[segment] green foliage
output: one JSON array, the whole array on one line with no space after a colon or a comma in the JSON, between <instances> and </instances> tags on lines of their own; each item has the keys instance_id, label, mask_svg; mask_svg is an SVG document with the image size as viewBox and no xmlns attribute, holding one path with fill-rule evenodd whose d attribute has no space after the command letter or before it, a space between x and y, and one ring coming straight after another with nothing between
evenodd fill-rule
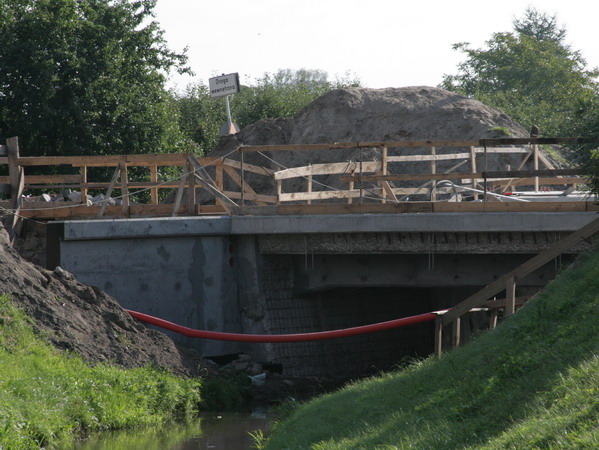
<instances>
[{"instance_id":1,"label":"green foliage","mask_svg":"<svg viewBox=\"0 0 599 450\"><path fill-rule=\"evenodd\" d=\"M202 384L202 396L201 409L207 411L222 411L231 410L241 407L248 399L251 382L248 376L237 373L230 373L222 370L218 377L210 377L205 379Z\"/></svg>"},{"instance_id":2,"label":"green foliage","mask_svg":"<svg viewBox=\"0 0 599 450\"><path fill-rule=\"evenodd\" d=\"M430 359L413 364L406 369L355 383L336 393L319 398L299 408L275 428L267 443L259 441L263 448L326 449L369 448L596 448L599 444L599 383L599 341L596 336L596 324L599 318L599 250L579 260L517 314L465 346L445 354L441 360Z\"/></svg>"},{"instance_id":3,"label":"green foliage","mask_svg":"<svg viewBox=\"0 0 599 450\"><path fill-rule=\"evenodd\" d=\"M359 81L348 76L330 82L326 73L321 71L303 69L298 71L280 70L274 74L266 73L251 86L241 86L240 93L230 96L230 103L234 122L242 128L263 119L273 119L281 117L291 117L318 97L336 88L359 86ZM207 153L217 145L219 138L219 129L227 120L225 101L221 98L210 98L208 87L200 83L189 85L183 93L175 94L180 116L180 126L188 138L198 144L203 152Z\"/></svg>"},{"instance_id":4,"label":"green foliage","mask_svg":"<svg viewBox=\"0 0 599 450\"><path fill-rule=\"evenodd\" d=\"M15 307L7 296L0 296L0 448L25 449L52 447L78 436L81 431L126 428L136 426L162 423L168 420L184 418L196 413L200 398L199 394L200 384L198 380L181 379L160 370L149 368L126 370L106 365L99 365L91 368L79 358L61 353L39 339L34 333L27 317Z\"/></svg>"},{"instance_id":5,"label":"green foliage","mask_svg":"<svg viewBox=\"0 0 599 450\"><path fill-rule=\"evenodd\" d=\"M477 99L485 103L503 110L516 121L529 128L536 123L546 136L561 136L572 135L577 129L576 114L599 95L597 80L599 71L587 69L585 61L579 52L573 50L565 43L566 31L558 27L555 16L550 16L528 8L523 18L514 22L514 32L494 33L483 49L472 49L467 42L455 44L454 49L464 53L467 59L459 65L458 74L445 76L442 87Z\"/></svg>"},{"instance_id":6,"label":"green foliage","mask_svg":"<svg viewBox=\"0 0 599 450\"><path fill-rule=\"evenodd\" d=\"M151 20L156 0L0 0L0 140L16 135L20 137L24 155L45 155L137 153L147 151L172 151L185 144L178 127L176 106L172 98L164 89L165 73L173 69L185 71L186 54L175 53L167 49L163 34L156 22Z\"/></svg>"}]
</instances>

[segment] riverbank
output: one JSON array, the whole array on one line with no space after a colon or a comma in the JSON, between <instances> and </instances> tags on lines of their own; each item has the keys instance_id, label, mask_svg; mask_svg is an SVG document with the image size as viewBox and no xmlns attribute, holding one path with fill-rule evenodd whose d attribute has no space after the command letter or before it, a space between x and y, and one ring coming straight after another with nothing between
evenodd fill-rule
<instances>
[{"instance_id":1,"label":"riverbank","mask_svg":"<svg viewBox=\"0 0 599 450\"><path fill-rule=\"evenodd\" d=\"M0 302L0 448L20 449L51 448L77 437L82 433L97 430L126 428L163 423L169 420L179 420L190 417L198 413L201 383L198 379L177 377L161 369L148 367L128 369L102 364L91 367L77 355L61 352L35 334L29 318L15 306L9 296L2 295Z\"/></svg>"},{"instance_id":2,"label":"riverbank","mask_svg":"<svg viewBox=\"0 0 599 450\"><path fill-rule=\"evenodd\" d=\"M599 342L596 332L599 315L599 251L582 257L517 314L465 346L445 354L440 360L430 358L405 369L358 382L336 393L319 398L299 408L277 425L268 442L261 442L265 448L321 449L377 448L599 448Z\"/></svg>"}]
</instances>

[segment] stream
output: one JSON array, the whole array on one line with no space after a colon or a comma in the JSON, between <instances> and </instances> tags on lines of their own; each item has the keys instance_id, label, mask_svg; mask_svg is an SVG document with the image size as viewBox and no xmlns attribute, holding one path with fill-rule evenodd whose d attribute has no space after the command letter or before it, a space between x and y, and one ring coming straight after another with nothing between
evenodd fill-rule
<instances>
[{"instance_id":1,"label":"stream","mask_svg":"<svg viewBox=\"0 0 599 450\"><path fill-rule=\"evenodd\" d=\"M137 449L152 450L167 450L230 449L241 450L253 448L254 442L249 433L260 431L266 434L270 420L267 410L255 410L251 413L236 413L232 412L218 413L201 413L199 420L191 421L185 424L174 423L154 428L145 428L93 434L85 440L76 442L69 450L133 450Z\"/></svg>"}]
</instances>

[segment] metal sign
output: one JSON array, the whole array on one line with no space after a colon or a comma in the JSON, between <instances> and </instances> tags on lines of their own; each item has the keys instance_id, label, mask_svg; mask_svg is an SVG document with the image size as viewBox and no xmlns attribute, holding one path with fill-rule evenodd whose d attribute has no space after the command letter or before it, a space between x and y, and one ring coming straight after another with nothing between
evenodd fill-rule
<instances>
[{"instance_id":1,"label":"metal sign","mask_svg":"<svg viewBox=\"0 0 599 450\"><path fill-rule=\"evenodd\" d=\"M209 79L210 96L214 98L217 97L227 96L233 94L238 93L240 90L239 76L238 73L230 73L232 74L223 75L215 77Z\"/></svg>"}]
</instances>

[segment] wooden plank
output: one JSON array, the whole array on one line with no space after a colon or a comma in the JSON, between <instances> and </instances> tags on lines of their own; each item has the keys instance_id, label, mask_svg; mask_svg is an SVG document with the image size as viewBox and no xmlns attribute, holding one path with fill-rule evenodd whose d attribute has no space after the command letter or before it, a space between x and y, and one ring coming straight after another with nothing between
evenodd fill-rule
<instances>
[{"instance_id":1,"label":"wooden plank","mask_svg":"<svg viewBox=\"0 0 599 450\"><path fill-rule=\"evenodd\" d=\"M412 162L435 161L461 159L470 158L470 153L457 153L453 154L448 154L426 155L412 155L388 156L388 162Z\"/></svg>"},{"instance_id":2,"label":"wooden plank","mask_svg":"<svg viewBox=\"0 0 599 450\"><path fill-rule=\"evenodd\" d=\"M301 177L306 177L310 175L326 175L348 173L353 173L357 171L359 163L355 162L343 162L341 163L334 163L318 164L281 170L273 173L273 175L275 180L280 180ZM362 165L363 172L376 172L380 170L381 164L380 162L375 161L373 162L363 162Z\"/></svg>"},{"instance_id":3,"label":"wooden plank","mask_svg":"<svg viewBox=\"0 0 599 450\"><path fill-rule=\"evenodd\" d=\"M80 178L79 183L81 183L86 184L88 180L87 177L87 167L83 165L80 169L80 173L79 176ZM80 189L81 193L81 203L87 205L87 189L83 188Z\"/></svg>"},{"instance_id":4,"label":"wooden plank","mask_svg":"<svg viewBox=\"0 0 599 450\"><path fill-rule=\"evenodd\" d=\"M11 189L11 195L13 198L13 209L11 223L9 230L9 234L10 242L14 242L15 237L19 235L22 227L22 216L20 215L20 211L22 204L22 197L24 189L24 170L22 167L18 167L19 172L16 190L16 192Z\"/></svg>"},{"instance_id":5,"label":"wooden plank","mask_svg":"<svg viewBox=\"0 0 599 450\"><path fill-rule=\"evenodd\" d=\"M8 158L6 157L0 157L0 165L4 165L8 164Z\"/></svg>"},{"instance_id":6,"label":"wooden plank","mask_svg":"<svg viewBox=\"0 0 599 450\"><path fill-rule=\"evenodd\" d=\"M563 238L552 246L519 266L472 295L449 310L449 312L443 316L443 323L448 324L456 318L460 317L472 308L478 306L500 292L505 289L509 279L514 277L514 280L521 279L533 272L564 252L580 242L580 240L588 238L599 232L599 217L578 230Z\"/></svg>"},{"instance_id":7,"label":"wooden plank","mask_svg":"<svg viewBox=\"0 0 599 450\"><path fill-rule=\"evenodd\" d=\"M481 139L478 144L478 146L485 146L489 147L505 145L531 145L536 144L540 145L547 144L575 144L584 142L584 139L580 138L566 138L558 137L556 138L495 138Z\"/></svg>"},{"instance_id":8,"label":"wooden plank","mask_svg":"<svg viewBox=\"0 0 599 450\"><path fill-rule=\"evenodd\" d=\"M190 211L192 211L197 202L196 201L196 179L193 172L193 168L188 160L185 167L189 174L187 178L188 184L188 207Z\"/></svg>"},{"instance_id":9,"label":"wooden plank","mask_svg":"<svg viewBox=\"0 0 599 450\"><path fill-rule=\"evenodd\" d=\"M180 208L183 194L184 193L185 185L188 175L189 174L183 173L180 177L180 181L178 187L175 200L172 211L171 215L172 217L176 217Z\"/></svg>"},{"instance_id":10,"label":"wooden plank","mask_svg":"<svg viewBox=\"0 0 599 450\"><path fill-rule=\"evenodd\" d=\"M416 147L428 147L432 146L441 147L468 147L481 145L478 141L470 140L466 141L458 140L443 140L435 141L427 140L425 141L372 141L344 142L329 144L306 144L276 145L250 146L240 146L238 151L245 152L286 151L304 151L327 150L367 148L387 147L390 148ZM501 144L505 146L510 144Z\"/></svg>"},{"instance_id":11,"label":"wooden plank","mask_svg":"<svg viewBox=\"0 0 599 450\"><path fill-rule=\"evenodd\" d=\"M68 165L75 167L85 166L90 167L114 167L123 161L130 166L149 166L153 165L164 166L179 166L184 164L188 154L182 153L174 154L150 154L128 155L105 155L83 156L55 156L33 157L19 157L17 161L19 165L26 167L31 166L45 166ZM215 158L208 158L211 160L217 159Z\"/></svg>"},{"instance_id":12,"label":"wooden plank","mask_svg":"<svg viewBox=\"0 0 599 450\"><path fill-rule=\"evenodd\" d=\"M245 171L267 176L273 176L274 171L270 169L263 167L246 163L244 161L243 166ZM232 167L236 169L241 170L242 165L240 161L235 160L227 158L222 158L222 164L228 166Z\"/></svg>"},{"instance_id":13,"label":"wooden plank","mask_svg":"<svg viewBox=\"0 0 599 450\"><path fill-rule=\"evenodd\" d=\"M507 279L506 284L506 300L505 305L504 318L514 314L515 310L516 288L516 278L512 275Z\"/></svg>"},{"instance_id":14,"label":"wooden plank","mask_svg":"<svg viewBox=\"0 0 599 450\"><path fill-rule=\"evenodd\" d=\"M503 147L487 147L487 154L528 154L529 150L525 148ZM475 153L484 153L484 148L478 147L473 147Z\"/></svg>"},{"instance_id":15,"label":"wooden plank","mask_svg":"<svg viewBox=\"0 0 599 450\"><path fill-rule=\"evenodd\" d=\"M552 185L584 184L588 182L586 178L580 177L555 177L551 178L545 177L538 177L539 184ZM535 180L534 178L508 178L506 179L496 179L492 181L492 184L496 186L522 186L533 185Z\"/></svg>"},{"instance_id":16,"label":"wooden plank","mask_svg":"<svg viewBox=\"0 0 599 450\"><path fill-rule=\"evenodd\" d=\"M501 299L491 300L485 302L481 304L482 307L489 308L506 308L506 298ZM516 306L522 306L532 298L532 296L522 296L520 297L515 297L514 304Z\"/></svg>"},{"instance_id":17,"label":"wooden plank","mask_svg":"<svg viewBox=\"0 0 599 450\"><path fill-rule=\"evenodd\" d=\"M243 185L244 194L252 195L255 200L257 193L247 182L243 183L241 177L234 168L223 164L223 169L226 174L240 187ZM265 205L265 203L260 201L254 200L258 204ZM244 199L250 199L250 197L244 195Z\"/></svg>"},{"instance_id":18,"label":"wooden plank","mask_svg":"<svg viewBox=\"0 0 599 450\"><path fill-rule=\"evenodd\" d=\"M459 347L461 342L461 318L459 317L453 321L452 334L452 347L455 348Z\"/></svg>"},{"instance_id":19,"label":"wooden plank","mask_svg":"<svg viewBox=\"0 0 599 450\"><path fill-rule=\"evenodd\" d=\"M435 324L434 347L434 353L436 358L440 358L442 354L443 345L443 323L442 316L437 316L435 320Z\"/></svg>"},{"instance_id":20,"label":"wooden plank","mask_svg":"<svg viewBox=\"0 0 599 450\"><path fill-rule=\"evenodd\" d=\"M18 161L19 159L19 154L18 137L12 137L7 139L6 138L6 143L8 154L9 177L11 186L11 193L12 209L17 209L17 201L20 197L19 190L19 186L21 178L24 174Z\"/></svg>"},{"instance_id":21,"label":"wooden plank","mask_svg":"<svg viewBox=\"0 0 599 450\"><path fill-rule=\"evenodd\" d=\"M97 217L100 218L102 217L108 206L108 200L111 195L117 180L120 174L121 168L120 163L115 169L112 179L108 187L104 200L102 200L101 205L99 209Z\"/></svg>"},{"instance_id":22,"label":"wooden plank","mask_svg":"<svg viewBox=\"0 0 599 450\"><path fill-rule=\"evenodd\" d=\"M354 190L346 190L316 191L308 193L307 192L285 193L279 195L279 202L300 201L313 200L336 199L356 198L360 197L360 190L352 189Z\"/></svg>"},{"instance_id":23,"label":"wooden plank","mask_svg":"<svg viewBox=\"0 0 599 450\"><path fill-rule=\"evenodd\" d=\"M128 179L128 171L126 163L121 163L121 172L120 176L121 186L121 206L123 214L126 217L130 201L129 202Z\"/></svg>"},{"instance_id":24,"label":"wooden plank","mask_svg":"<svg viewBox=\"0 0 599 450\"><path fill-rule=\"evenodd\" d=\"M433 180L450 179L458 179L462 178L467 179L477 178L478 179L485 178L490 181L496 178L515 178L541 176L545 176L578 175L582 173L582 168L576 168L572 169L552 169L530 170L508 171L490 171L463 173L451 173L447 172L436 174L402 174L380 175L348 175L340 177L340 181L347 182L352 179L356 181L375 182L384 180L389 181L409 181L433 179Z\"/></svg>"},{"instance_id":25,"label":"wooden plank","mask_svg":"<svg viewBox=\"0 0 599 450\"><path fill-rule=\"evenodd\" d=\"M27 175L25 179L25 186L37 184L79 184L81 181L81 175ZM0 176L0 183L10 183L10 178L7 176Z\"/></svg>"},{"instance_id":26,"label":"wooden plank","mask_svg":"<svg viewBox=\"0 0 599 450\"><path fill-rule=\"evenodd\" d=\"M219 203L227 210L231 212L236 212L238 205L216 188L214 182L204 168L199 162L195 156L189 155L188 159L191 163L196 172L195 176L203 183L205 189L209 191L212 195L220 201Z\"/></svg>"},{"instance_id":27,"label":"wooden plank","mask_svg":"<svg viewBox=\"0 0 599 450\"><path fill-rule=\"evenodd\" d=\"M6 145L0 145L0 156L7 156L8 154L8 150Z\"/></svg>"},{"instance_id":28,"label":"wooden plank","mask_svg":"<svg viewBox=\"0 0 599 450\"><path fill-rule=\"evenodd\" d=\"M155 164L150 166L150 180L152 184L156 184L157 186L158 180L158 166ZM152 204L158 204L158 189L155 187L151 187L151 200Z\"/></svg>"},{"instance_id":29,"label":"wooden plank","mask_svg":"<svg viewBox=\"0 0 599 450\"><path fill-rule=\"evenodd\" d=\"M246 192L244 195L245 200L254 201L260 206L264 206L269 203L273 204L277 204L277 196L264 195L255 193ZM223 193L228 197L232 199L241 199L241 193L233 191L224 191Z\"/></svg>"}]
</instances>

